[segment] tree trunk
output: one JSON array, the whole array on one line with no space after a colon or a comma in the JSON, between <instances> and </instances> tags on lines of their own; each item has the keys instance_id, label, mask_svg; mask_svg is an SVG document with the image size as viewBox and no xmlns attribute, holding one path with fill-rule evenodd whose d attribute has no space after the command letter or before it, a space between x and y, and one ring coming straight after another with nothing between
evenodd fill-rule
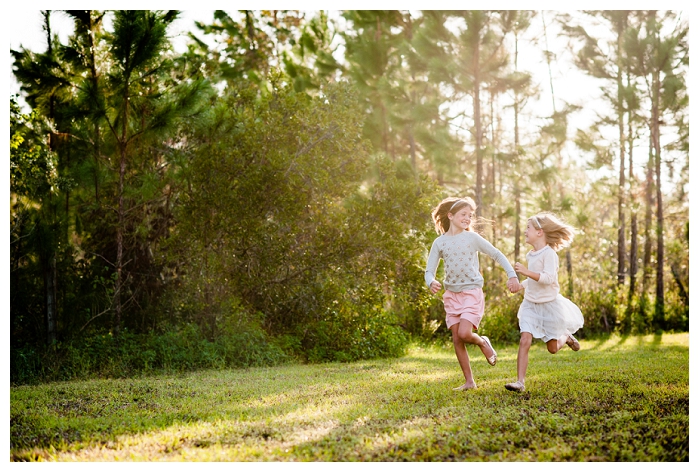
<instances>
[{"instance_id":1,"label":"tree trunk","mask_svg":"<svg viewBox=\"0 0 699 472\"><path fill-rule=\"evenodd\" d=\"M47 332L47 338L48 344L53 344L56 340L56 332L57 282L56 255L53 249L44 262L44 270L45 304L45 324Z\"/></svg>"},{"instance_id":2,"label":"tree trunk","mask_svg":"<svg viewBox=\"0 0 699 472\"><path fill-rule=\"evenodd\" d=\"M94 91L98 90L98 73L96 65L96 57L95 53L96 47L94 41L97 25L93 20L92 11L90 11L88 22L88 33L90 65L90 78ZM94 141L93 145L94 155L94 163L95 167L93 171L95 201L99 207L99 175L100 153L100 143L101 137L99 124L95 119L94 126Z\"/></svg>"},{"instance_id":3,"label":"tree trunk","mask_svg":"<svg viewBox=\"0 0 699 472\"><path fill-rule=\"evenodd\" d=\"M678 286L679 293L684 305L689 308L689 296L687 291L681 279L680 274L679 268L675 262L671 266L671 270L673 277L675 281Z\"/></svg>"},{"instance_id":4,"label":"tree trunk","mask_svg":"<svg viewBox=\"0 0 699 472\"><path fill-rule=\"evenodd\" d=\"M42 263L44 276L45 322L48 343L52 345L56 338L57 287L56 244L53 236L46 235L42 242L46 246L42 249L49 253L44 257ZM44 30L46 34L47 46L47 55L53 59L52 37L51 26L50 22L51 10L43 10L42 13L44 20ZM51 93L49 97L49 107L48 116L51 120L55 119L55 105L56 101L54 93ZM49 132L49 140L48 145L51 150L55 150L58 141L53 139L54 134ZM55 210L48 210L53 214L51 219L56 222ZM44 231L52 231L51 225L44 227ZM49 203L48 207L52 209L53 205ZM47 225L46 220L42 224Z\"/></svg>"},{"instance_id":5,"label":"tree trunk","mask_svg":"<svg viewBox=\"0 0 699 472\"><path fill-rule=\"evenodd\" d=\"M477 32L478 36L474 50L473 66L474 74L474 89L473 93L474 109L474 119L476 138L476 173L475 202L477 207L476 216L482 216L482 194L483 172L483 160L481 152L482 142L482 131L481 114L480 91L479 57L480 47L480 32Z\"/></svg>"},{"instance_id":6,"label":"tree trunk","mask_svg":"<svg viewBox=\"0 0 699 472\"><path fill-rule=\"evenodd\" d=\"M119 176L117 214L117 238L116 275L114 301L115 311L114 330L117 335L120 331L122 318L122 293L124 285L124 276L123 272L124 264L123 255L125 220L124 199L125 177L127 154L127 132L129 97L127 88L123 98L124 102L123 111L121 136L119 141L120 153ZM126 81L128 84L128 77Z\"/></svg>"},{"instance_id":7,"label":"tree trunk","mask_svg":"<svg viewBox=\"0 0 699 472\"><path fill-rule=\"evenodd\" d=\"M623 33L625 28L623 22L619 21L617 32L617 94L619 145L619 177L618 200L618 270L617 279L618 285L623 285L625 281L625 273L626 269L625 262L626 255L625 232L625 147L624 125L623 96L623 71L621 62Z\"/></svg>"},{"instance_id":8,"label":"tree trunk","mask_svg":"<svg viewBox=\"0 0 699 472\"><path fill-rule=\"evenodd\" d=\"M638 232L637 215L635 211L634 211L631 217L631 246L629 258L630 259L629 276L630 283L629 286L629 301L634 297L636 289L636 276L638 269Z\"/></svg>"},{"instance_id":9,"label":"tree trunk","mask_svg":"<svg viewBox=\"0 0 699 472\"><path fill-rule=\"evenodd\" d=\"M555 96L554 92L553 81L551 67L550 52L548 44L546 23L545 18L543 11L542 12L542 18L543 28L545 43L545 53L548 70L551 94L552 102L553 113L555 116L556 112Z\"/></svg>"},{"instance_id":10,"label":"tree trunk","mask_svg":"<svg viewBox=\"0 0 699 472\"><path fill-rule=\"evenodd\" d=\"M656 205L656 215L657 224L656 228L657 244L656 287L655 323L656 327L662 328L664 321L664 278L663 274L664 262L663 208L661 169L661 152L659 138L659 125L660 119L659 115L660 83L659 71L656 69L653 74L653 93L654 97L652 111L652 130L651 134L653 141L653 146L655 153Z\"/></svg>"},{"instance_id":11,"label":"tree trunk","mask_svg":"<svg viewBox=\"0 0 699 472\"><path fill-rule=\"evenodd\" d=\"M117 235L116 276L114 298L115 313L114 326L115 335L120 332L122 317L122 306L121 295L123 284L123 235L125 222L124 207L124 186L126 162L126 145L122 143L121 148L119 175L118 202L117 217L118 215L117 228Z\"/></svg>"},{"instance_id":12,"label":"tree trunk","mask_svg":"<svg viewBox=\"0 0 699 472\"><path fill-rule=\"evenodd\" d=\"M416 145L413 128L414 126L414 117L410 116L410 125L408 126L409 140L409 148L411 163L413 168L416 172L416 177L418 174L416 152ZM411 89L410 95L411 97L411 112L416 108L418 100L417 96L415 72L411 68L411 77L412 81L410 85ZM412 41L412 34L410 18L410 14L408 14L408 30L407 35L409 41Z\"/></svg>"},{"instance_id":13,"label":"tree trunk","mask_svg":"<svg viewBox=\"0 0 699 472\"><path fill-rule=\"evenodd\" d=\"M568 276L568 283L567 298L573 298L574 292L573 278L572 271L573 270L572 259L570 248L566 249L566 265Z\"/></svg>"},{"instance_id":14,"label":"tree trunk","mask_svg":"<svg viewBox=\"0 0 699 472\"><path fill-rule=\"evenodd\" d=\"M646 205L645 210L644 245L643 270L643 276L642 283L644 292L648 290L648 286L652 269L651 266L652 240L651 236L652 220L652 211L654 204L654 200L653 191L654 187L653 172L653 148L651 144L649 151L649 157L646 169L645 196L645 201Z\"/></svg>"},{"instance_id":15,"label":"tree trunk","mask_svg":"<svg viewBox=\"0 0 699 472\"><path fill-rule=\"evenodd\" d=\"M520 181L519 149L520 145L519 140L519 97L518 90L515 88L514 108L514 151L515 157L514 161L515 165L514 180L515 217L515 231L514 254L514 260L519 262L520 254L520 246L521 230L520 226L521 210ZM518 72L518 37L515 29L515 49L514 64L515 72Z\"/></svg>"},{"instance_id":16,"label":"tree trunk","mask_svg":"<svg viewBox=\"0 0 699 472\"><path fill-rule=\"evenodd\" d=\"M629 291L628 298L629 302L634 299L636 286L636 276L638 269L638 228L636 204L635 185L636 181L633 168L633 148L634 144L633 123L632 111L629 106L628 112L628 156L629 166L628 171L629 201L631 204L631 247L629 257ZM627 84L630 89L630 74L627 74Z\"/></svg>"}]
</instances>

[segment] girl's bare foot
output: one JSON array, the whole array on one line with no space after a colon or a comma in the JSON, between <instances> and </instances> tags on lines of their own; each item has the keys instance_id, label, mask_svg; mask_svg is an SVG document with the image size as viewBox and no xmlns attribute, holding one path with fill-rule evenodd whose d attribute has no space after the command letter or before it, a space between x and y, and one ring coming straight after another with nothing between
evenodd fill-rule
<instances>
[{"instance_id":1,"label":"girl's bare foot","mask_svg":"<svg viewBox=\"0 0 699 472\"><path fill-rule=\"evenodd\" d=\"M454 388L453 390L456 391L463 391L477 388L477 387L474 381L473 383L466 383L459 387Z\"/></svg>"}]
</instances>

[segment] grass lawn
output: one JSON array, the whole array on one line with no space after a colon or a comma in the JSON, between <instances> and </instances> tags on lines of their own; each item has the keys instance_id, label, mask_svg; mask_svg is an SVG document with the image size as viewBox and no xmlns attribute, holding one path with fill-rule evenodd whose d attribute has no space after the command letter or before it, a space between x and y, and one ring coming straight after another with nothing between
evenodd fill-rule
<instances>
[{"instance_id":1,"label":"grass lawn","mask_svg":"<svg viewBox=\"0 0 699 472\"><path fill-rule=\"evenodd\" d=\"M298 365L240 370L217 370L129 379L79 381L10 388L10 461L569 461L689 461L689 333L583 341L579 353L566 348L551 356L540 341L532 346L525 393L505 391L503 384L515 380L517 346L494 345L500 355L496 367L489 366L476 347L468 348L478 389L464 392L451 391L464 382L451 348L414 349L404 358L340 364Z\"/></svg>"}]
</instances>

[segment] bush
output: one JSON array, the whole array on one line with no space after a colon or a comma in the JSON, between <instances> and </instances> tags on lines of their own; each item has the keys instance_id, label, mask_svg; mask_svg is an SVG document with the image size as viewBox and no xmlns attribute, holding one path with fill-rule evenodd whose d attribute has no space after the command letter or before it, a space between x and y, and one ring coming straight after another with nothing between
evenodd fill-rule
<instances>
[{"instance_id":1,"label":"bush","mask_svg":"<svg viewBox=\"0 0 699 472\"><path fill-rule=\"evenodd\" d=\"M347 290L344 294L337 294L336 300L323 304L328 306L319 320L298 330L301 350L296 353L311 362L334 361L348 362L356 360L389 357L397 357L405 354L408 341L408 334L399 326L396 314L381 308L378 302L382 298L375 289L357 290ZM327 287L325 294L330 296L338 287Z\"/></svg>"},{"instance_id":2,"label":"bush","mask_svg":"<svg viewBox=\"0 0 699 472\"><path fill-rule=\"evenodd\" d=\"M577 292L570 300L579 307L584 317L584 325L578 337L582 337L605 334L609 334L617 329L618 309L618 302L616 290L611 288L607 290L581 292Z\"/></svg>"},{"instance_id":3,"label":"bush","mask_svg":"<svg viewBox=\"0 0 699 472\"><path fill-rule=\"evenodd\" d=\"M684 303L676 292L670 292L665 294L665 306L664 329L668 331L681 332L689 331L689 306L685 305Z\"/></svg>"},{"instance_id":4,"label":"bush","mask_svg":"<svg viewBox=\"0 0 699 472\"><path fill-rule=\"evenodd\" d=\"M519 322L517 316L518 310L522 300L522 296L518 294L514 296L502 297L496 300L489 300L486 296L486 307L484 316L478 331L479 334L488 336L491 340L503 343L518 343L520 338Z\"/></svg>"},{"instance_id":5,"label":"bush","mask_svg":"<svg viewBox=\"0 0 699 472\"><path fill-rule=\"evenodd\" d=\"M308 348L304 350L307 359L312 362L334 361L347 362L365 359L392 357L398 357L405 354L408 342L408 338L405 332L395 324L395 315L377 312L366 316L357 313L352 323L342 317L322 321L307 332L305 344ZM355 318L362 318L361 322Z\"/></svg>"},{"instance_id":6,"label":"bush","mask_svg":"<svg viewBox=\"0 0 699 472\"><path fill-rule=\"evenodd\" d=\"M17 384L56 380L64 380L94 377L121 377L165 371L182 371L206 368L222 368L273 365L285 362L288 358L279 346L269 340L261 329L253 325L230 324L221 328L221 335L212 340L207 339L196 324L187 324L173 328L161 333L133 334L125 330L118 336L112 336L109 332L66 343L57 343L42 358L31 348L11 350L11 382Z\"/></svg>"}]
</instances>

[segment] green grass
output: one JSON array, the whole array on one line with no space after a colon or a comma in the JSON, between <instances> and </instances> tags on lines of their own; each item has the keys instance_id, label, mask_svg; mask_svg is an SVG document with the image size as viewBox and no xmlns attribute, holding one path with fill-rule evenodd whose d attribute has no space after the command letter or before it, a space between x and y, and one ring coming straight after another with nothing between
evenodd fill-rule
<instances>
[{"instance_id":1,"label":"green grass","mask_svg":"<svg viewBox=\"0 0 699 472\"><path fill-rule=\"evenodd\" d=\"M685 333L582 341L579 353L566 349L552 356L539 341L531 349L526 393L506 392L504 384L515 379L517 345L500 346L497 366L489 367L477 348L468 348L478 388L464 393L451 391L463 381L451 348L413 348L407 357L345 364L297 365L241 370L211 370L174 376L58 383L10 388L10 460L15 461L488 461L689 461L689 334Z\"/></svg>"}]
</instances>

